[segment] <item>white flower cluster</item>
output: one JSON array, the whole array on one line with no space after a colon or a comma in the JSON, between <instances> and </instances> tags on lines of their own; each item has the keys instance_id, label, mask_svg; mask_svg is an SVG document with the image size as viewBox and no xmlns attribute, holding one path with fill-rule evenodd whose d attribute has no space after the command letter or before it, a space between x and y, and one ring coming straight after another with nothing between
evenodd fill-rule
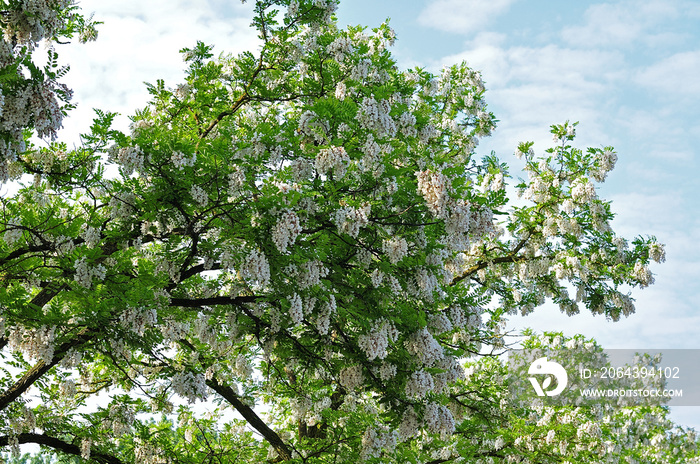
<instances>
[{"instance_id":1,"label":"white flower cluster","mask_svg":"<svg viewBox=\"0 0 700 464\"><path fill-rule=\"evenodd\" d=\"M428 328L431 333L437 335L452 331L454 327L452 323L448 317L442 312L437 313L428 315Z\"/></svg>"},{"instance_id":2,"label":"white flower cluster","mask_svg":"<svg viewBox=\"0 0 700 464\"><path fill-rule=\"evenodd\" d=\"M59 12L71 6L71 0L25 0L20 3L22 8L5 12L6 16L3 21L4 31L4 39L8 42L15 41L20 44L27 45L33 48L33 43L37 43L45 38L52 37L64 24L65 19L59 18Z\"/></svg>"},{"instance_id":3,"label":"white flower cluster","mask_svg":"<svg viewBox=\"0 0 700 464\"><path fill-rule=\"evenodd\" d=\"M325 138L328 131L328 124L320 119L313 111L307 110L299 116L298 129L303 134L312 137L316 143L321 143L325 142Z\"/></svg>"},{"instance_id":4,"label":"white flower cluster","mask_svg":"<svg viewBox=\"0 0 700 464\"><path fill-rule=\"evenodd\" d=\"M268 284L270 280L270 267L267 259L264 253L254 248L247 256L241 266L241 271L244 277L262 286L264 286Z\"/></svg>"},{"instance_id":5,"label":"white flower cluster","mask_svg":"<svg viewBox=\"0 0 700 464\"><path fill-rule=\"evenodd\" d=\"M321 261L315 260L308 261L300 265L300 269L298 281L299 288L304 289L320 284L322 278L328 275L329 271L323 264Z\"/></svg>"},{"instance_id":6,"label":"white flower cluster","mask_svg":"<svg viewBox=\"0 0 700 464\"><path fill-rule=\"evenodd\" d=\"M587 421L579 426L577 432L577 437L580 439L586 436L597 438L601 437L601 430L599 425L595 422L591 421Z\"/></svg>"},{"instance_id":7,"label":"white flower cluster","mask_svg":"<svg viewBox=\"0 0 700 464\"><path fill-rule=\"evenodd\" d=\"M371 279L372 285L376 288L380 287L384 279L384 273L379 269L374 269L371 275Z\"/></svg>"},{"instance_id":8,"label":"white flower cluster","mask_svg":"<svg viewBox=\"0 0 700 464\"><path fill-rule=\"evenodd\" d=\"M347 92L347 87L345 83L341 81L336 86L335 92L335 96L338 100L342 101L345 99Z\"/></svg>"},{"instance_id":9,"label":"white flower cluster","mask_svg":"<svg viewBox=\"0 0 700 464\"><path fill-rule=\"evenodd\" d=\"M430 373L426 372L423 369L412 373L406 383L405 392L407 397L413 399L423 399L430 392L434 390L434 380Z\"/></svg>"},{"instance_id":10,"label":"white flower cluster","mask_svg":"<svg viewBox=\"0 0 700 464\"><path fill-rule=\"evenodd\" d=\"M380 458L383 450L390 454L393 451L397 443L397 432L383 428L377 429L370 426L363 435L362 440L362 449L360 454L360 458L365 461L371 458Z\"/></svg>"},{"instance_id":11,"label":"white flower cluster","mask_svg":"<svg viewBox=\"0 0 700 464\"><path fill-rule=\"evenodd\" d=\"M395 137L397 130L396 124L390 116L391 106L388 100L383 100L378 102L372 97L365 97L362 102L359 109L357 119L363 127L368 130L375 131L377 136L380 138Z\"/></svg>"},{"instance_id":12,"label":"white flower cluster","mask_svg":"<svg viewBox=\"0 0 700 464\"><path fill-rule=\"evenodd\" d=\"M433 301L434 297L434 292L441 290L438 280L434 274L425 268L421 267L416 271L415 278L418 294L428 301Z\"/></svg>"},{"instance_id":13,"label":"white flower cluster","mask_svg":"<svg viewBox=\"0 0 700 464\"><path fill-rule=\"evenodd\" d=\"M281 215L275 227L272 232L272 238L278 250L282 253L288 253L287 248L293 244L302 230L299 218L295 212L286 209Z\"/></svg>"},{"instance_id":14,"label":"white flower cluster","mask_svg":"<svg viewBox=\"0 0 700 464\"><path fill-rule=\"evenodd\" d=\"M587 180L583 178L578 178L572 183L571 188L571 193L573 201L580 204L584 204L589 202L596 197L595 187Z\"/></svg>"},{"instance_id":15,"label":"white flower cluster","mask_svg":"<svg viewBox=\"0 0 700 464\"><path fill-rule=\"evenodd\" d=\"M115 437L120 437L131 432L132 425L135 419L135 414L133 410L129 405L121 404L112 404L109 411L109 419L104 423L105 427L110 429Z\"/></svg>"},{"instance_id":16,"label":"white flower cluster","mask_svg":"<svg viewBox=\"0 0 700 464\"><path fill-rule=\"evenodd\" d=\"M354 391L363 384L364 380L364 376L362 372L362 366L358 365L354 365L345 368L340 372L339 377L339 382L346 390L350 392Z\"/></svg>"},{"instance_id":17,"label":"white flower cluster","mask_svg":"<svg viewBox=\"0 0 700 464\"><path fill-rule=\"evenodd\" d=\"M131 307L127 307L120 316L120 325L125 328L142 337L148 328L155 327L158 321L157 318L157 310L153 307L135 308Z\"/></svg>"},{"instance_id":18,"label":"white flower cluster","mask_svg":"<svg viewBox=\"0 0 700 464\"><path fill-rule=\"evenodd\" d=\"M18 326L13 326L8 339L8 344L11 350L22 352L31 358L43 360L47 364L52 361L54 354L55 327L42 326L42 327L29 329Z\"/></svg>"},{"instance_id":19,"label":"white flower cluster","mask_svg":"<svg viewBox=\"0 0 700 464\"><path fill-rule=\"evenodd\" d=\"M183 83L176 86L174 93L175 97L182 101L184 101L188 99L188 98L192 93L192 89L190 85Z\"/></svg>"},{"instance_id":20,"label":"white flower cluster","mask_svg":"<svg viewBox=\"0 0 700 464\"><path fill-rule=\"evenodd\" d=\"M658 263L666 261L666 253L663 244L657 243L651 243L648 248L649 256L652 260Z\"/></svg>"},{"instance_id":21,"label":"white flower cluster","mask_svg":"<svg viewBox=\"0 0 700 464\"><path fill-rule=\"evenodd\" d=\"M19 226L21 225L21 221L17 218L12 218L6 223L4 235L3 236L4 240L8 246L14 245L22 236L23 231Z\"/></svg>"},{"instance_id":22,"label":"white flower cluster","mask_svg":"<svg viewBox=\"0 0 700 464\"><path fill-rule=\"evenodd\" d=\"M207 390L205 377L200 374L196 374L188 371L186 372L179 372L173 375L171 379L171 386L174 392L180 396L187 399L190 404L195 402L198 398L203 400L207 398Z\"/></svg>"},{"instance_id":23,"label":"white flower cluster","mask_svg":"<svg viewBox=\"0 0 700 464\"><path fill-rule=\"evenodd\" d=\"M606 295L606 300L613 304L615 307L620 308L622 314L626 317L635 312L635 307L632 298L628 295L622 294L616 291L612 296ZM620 316L613 315L613 320L618 320Z\"/></svg>"},{"instance_id":24,"label":"white flower cluster","mask_svg":"<svg viewBox=\"0 0 700 464\"><path fill-rule=\"evenodd\" d=\"M604 150L600 150L596 153L595 160L596 168L591 173L591 177L598 182L604 182L607 175L614 167L618 159L617 153L609 149Z\"/></svg>"},{"instance_id":25,"label":"white flower cluster","mask_svg":"<svg viewBox=\"0 0 700 464\"><path fill-rule=\"evenodd\" d=\"M72 398L76 395L77 391L75 381L68 379L60 383L59 389L59 393L62 398L68 399Z\"/></svg>"},{"instance_id":26,"label":"white flower cluster","mask_svg":"<svg viewBox=\"0 0 700 464\"><path fill-rule=\"evenodd\" d=\"M360 208L355 208L346 206L338 209L334 215L334 221L338 228L338 232L347 234L356 239L361 228L364 227L369 223L369 217L371 209L371 204L367 204Z\"/></svg>"},{"instance_id":27,"label":"white flower cluster","mask_svg":"<svg viewBox=\"0 0 700 464\"><path fill-rule=\"evenodd\" d=\"M143 152L139 146L130 146L121 148L117 152L116 157L116 161L121 165L125 175L127 176L131 175L135 171L140 172L144 172L144 162L145 160Z\"/></svg>"},{"instance_id":28,"label":"white flower cluster","mask_svg":"<svg viewBox=\"0 0 700 464\"><path fill-rule=\"evenodd\" d=\"M387 362L383 362L379 368L377 374L382 381L387 381L395 376L397 372L397 368L396 365Z\"/></svg>"},{"instance_id":29,"label":"white flower cluster","mask_svg":"<svg viewBox=\"0 0 700 464\"><path fill-rule=\"evenodd\" d=\"M434 402L430 402L426 405L423 419L425 426L429 432L439 434L443 440L452 435L455 430L455 420L453 414L446 406Z\"/></svg>"},{"instance_id":30,"label":"white flower cluster","mask_svg":"<svg viewBox=\"0 0 700 464\"><path fill-rule=\"evenodd\" d=\"M649 268L638 261L635 264L633 271L633 275L635 279L639 282L642 288L646 287L654 283L655 280Z\"/></svg>"},{"instance_id":31,"label":"white flower cluster","mask_svg":"<svg viewBox=\"0 0 700 464\"><path fill-rule=\"evenodd\" d=\"M472 209L471 214L470 231L471 235L480 239L483 237L496 233L496 228L494 222L494 215L492 210L485 206L483 206L478 209Z\"/></svg>"},{"instance_id":32,"label":"white flower cluster","mask_svg":"<svg viewBox=\"0 0 700 464\"><path fill-rule=\"evenodd\" d=\"M417 131L415 127L416 123L416 117L412 113L407 111L402 114L399 118L398 122L400 129L401 133L407 137L414 137L417 135Z\"/></svg>"},{"instance_id":33,"label":"white flower cluster","mask_svg":"<svg viewBox=\"0 0 700 464\"><path fill-rule=\"evenodd\" d=\"M171 160L173 164L176 168L180 170L185 167L191 167L195 165L196 159L196 153L194 153L190 156L186 156L183 152L179 151L175 151L171 156Z\"/></svg>"},{"instance_id":34,"label":"white flower cluster","mask_svg":"<svg viewBox=\"0 0 700 464\"><path fill-rule=\"evenodd\" d=\"M209 199L207 192L201 187L199 185L193 184L190 190L190 194L196 203L197 203L203 208L207 206Z\"/></svg>"},{"instance_id":35,"label":"white flower cluster","mask_svg":"<svg viewBox=\"0 0 700 464\"><path fill-rule=\"evenodd\" d=\"M332 170L336 180L343 178L350 162L350 159L344 147L337 147L333 146L329 148L324 148L319 151L316 157L315 168L320 175L327 174Z\"/></svg>"},{"instance_id":36,"label":"white flower cluster","mask_svg":"<svg viewBox=\"0 0 700 464\"><path fill-rule=\"evenodd\" d=\"M425 200L429 210L436 217L441 218L445 218L447 213L447 207L449 198L447 191L447 182L446 178L442 173L429 170L425 170L416 172L418 183L418 190Z\"/></svg>"},{"instance_id":37,"label":"white flower cluster","mask_svg":"<svg viewBox=\"0 0 700 464\"><path fill-rule=\"evenodd\" d=\"M13 95L4 96L2 100L2 128L14 134L29 125L33 121L39 137L48 137L55 140L57 131L61 128L63 116L55 94L55 90L50 80L38 86L28 85ZM58 85L63 90L70 91L62 85Z\"/></svg>"},{"instance_id":38,"label":"white flower cluster","mask_svg":"<svg viewBox=\"0 0 700 464\"><path fill-rule=\"evenodd\" d=\"M240 195L240 190L244 187L246 179L245 174L243 170L236 165L228 176L228 190L229 196L234 198Z\"/></svg>"},{"instance_id":39,"label":"white flower cluster","mask_svg":"<svg viewBox=\"0 0 700 464\"><path fill-rule=\"evenodd\" d=\"M81 458L86 461L90 460L92 442L92 438L86 437L88 438L83 438L81 444Z\"/></svg>"},{"instance_id":40,"label":"white flower cluster","mask_svg":"<svg viewBox=\"0 0 700 464\"><path fill-rule=\"evenodd\" d=\"M134 462L138 462L140 464L165 464L167 461L163 457L163 452L157 449L152 443L143 441L137 437L134 441L136 445L134 449Z\"/></svg>"},{"instance_id":41,"label":"white flower cluster","mask_svg":"<svg viewBox=\"0 0 700 464\"><path fill-rule=\"evenodd\" d=\"M331 44L327 46L326 50L337 62L341 63L345 61L347 55L352 55L355 50L352 40L348 37L341 36L335 39Z\"/></svg>"},{"instance_id":42,"label":"white flower cluster","mask_svg":"<svg viewBox=\"0 0 700 464\"><path fill-rule=\"evenodd\" d=\"M234 369L234 373L242 380L249 379L253 373L254 369L249 360L246 356L240 354L236 357Z\"/></svg>"},{"instance_id":43,"label":"white flower cluster","mask_svg":"<svg viewBox=\"0 0 700 464\"><path fill-rule=\"evenodd\" d=\"M368 360L371 361L375 359L384 359L388 354L387 350L390 342L393 343L397 340L399 333L395 326L390 322L384 319L380 319L373 322L372 327L368 333L363 334L358 337L358 345L362 351L366 354Z\"/></svg>"},{"instance_id":44,"label":"white flower cluster","mask_svg":"<svg viewBox=\"0 0 700 464\"><path fill-rule=\"evenodd\" d=\"M316 329L323 335L327 335L329 331L330 327L331 317L335 314L337 307L335 296L331 294L329 296L329 300L322 308L318 313L314 321Z\"/></svg>"},{"instance_id":45,"label":"white flower cluster","mask_svg":"<svg viewBox=\"0 0 700 464\"><path fill-rule=\"evenodd\" d=\"M290 307L289 314L292 321L294 325L300 324L303 320L304 315L301 297L295 293L290 299L289 297Z\"/></svg>"},{"instance_id":46,"label":"white flower cluster","mask_svg":"<svg viewBox=\"0 0 700 464\"><path fill-rule=\"evenodd\" d=\"M179 282L180 278L180 268L176 262L173 262L163 257L158 263L155 270L157 274L164 274L170 278L174 282Z\"/></svg>"},{"instance_id":47,"label":"white flower cluster","mask_svg":"<svg viewBox=\"0 0 700 464\"><path fill-rule=\"evenodd\" d=\"M350 75L350 79L357 81L362 81L366 79L369 75L372 67L372 63L370 59L365 58L360 60L352 67Z\"/></svg>"},{"instance_id":48,"label":"white flower cluster","mask_svg":"<svg viewBox=\"0 0 700 464\"><path fill-rule=\"evenodd\" d=\"M277 306L273 306L269 308L270 320L270 329L272 333L278 333L282 328L282 314Z\"/></svg>"},{"instance_id":49,"label":"white flower cluster","mask_svg":"<svg viewBox=\"0 0 700 464\"><path fill-rule=\"evenodd\" d=\"M427 124L421 128L418 134L419 139L422 144L427 144L433 139L440 135L440 131L432 124Z\"/></svg>"},{"instance_id":50,"label":"white flower cluster","mask_svg":"<svg viewBox=\"0 0 700 464\"><path fill-rule=\"evenodd\" d=\"M421 427L420 421L418 416L413 407L408 407L403 415L402 420L399 426L398 430L398 434L399 438L402 442L410 439L414 437L418 434Z\"/></svg>"},{"instance_id":51,"label":"white flower cluster","mask_svg":"<svg viewBox=\"0 0 700 464\"><path fill-rule=\"evenodd\" d=\"M24 144L21 130L33 124L39 137L55 139L58 131L62 126L63 113L56 97L56 92L60 91L64 96L64 100L70 100L72 93L64 84L57 84L49 79L40 84L36 85L30 83L11 95L3 95L0 99L0 126L11 135L10 143L3 141L0 160L3 161L4 168L7 169L7 163L14 161L18 151L24 151Z\"/></svg>"},{"instance_id":52,"label":"white flower cluster","mask_svg":"<svg viewBox=\"0 0 700 464\"><path fill-rule=\"evenodd\" d=\"M454 356L446 356L437 363L437 368L441 371L433 375L434 384L436 393L442 393L446 392L449 386L460 380L466 379L465 370Z\"/></svg>"},{"instance_id":53,"label":"white flower cluster","mask_svg":"<svg viewBox=\"0 0 700 464\"><path fill-rule=\"evenodd\" d=\"M99 242L101 237L100 231L98 229L88 226L84 228L82 234L81 232L81 236L85 241L86 245L90 248L94 248Z\"/></svg>"},{"instance_id":54,"label":"white flower cluster","mask_svg":"<svg viewBox=\"0 0 700 464\"><path fill-rule=\"evenodd\" d=\"M477 329L482 325L481 315L484 311L483 308L477 307L473 308L469 315L468 315L460 305L454 305L449 307L447 311L450 319L454 327L459 329L470 330Z\"/></svg>"},{"instance_id":55,"label":"white flower cluster","mask_svg":"<svg viewBox=\"0 0 700 464\"><path fill-rule=\"evenodd\" d=\"M371 172L375 178L379 178L384 171L385 167L381 158L382 148L375 140L372 134L369 133L365 142L360 149L365 156L360 160L359 166L362 172Z\"/></svg>"},{"instance_id":56,"label":"white flower cluster","mask_svg":"<svg viewBox=\"0 0 700 464\"><path fill-rule=\"evenodd\" d=\"M134 205L136 202L136 198L134 194L130 192L121 194L119 193L114 194L110 199L109 203L110 215L111 219L129 219L132 215L134 211Z\"/></svg>"},{"instance_id":57,"label":"white flower cluster","mask_svg":"<svg viewBox=\"0 0 700 464\"><path fill-rule=\"evenodd\" d=\"M408 244L405 238L401 237L393 237L393 238L384 240L382 244L382 248L384 253L388 255L389 259L392 264L396 264L400 261L407 255L408 251Z\"/></svg>"},{"instance_id":58,"label":"white flower cluster","mask_svg":"<svg viewBox=\"0 0 700 464\"><path fill-rule=\"evenodd\" d=\"M490 173L484 176L482 180L481 187L483 192L498 191L504 188L504 177L502 172L495 173Z\"/></svg>"},{"instance_id":59,"label":"white flower cluster","mask_svg":"<svg viewBox=\"0 0 700 464\"><path fill-rule=\"evenodd\" d=\"M302 182L314 176L314 163L307 159L303 158L300 158L293 161L290 166L292 173L292 178L297 182Z\"/></svg>"},{"instance_id":60,"label":"white flower cluster","mask_svg":"<svg viewBox=\"0 0 700 464\"><path fill-rule=\"evenodd\" d=\"M87 289L91 288L93 279L104 280L106 273L106 269L102 264L98 264L92 267L89 266L87 262L87 257L83 256L75 261L75 271L74 280L83 287Z\"/></svg>"},{"instance_id":61,"label":"white flower cluster","mask_svg":"<svg viewBox=\"0 0 700 464\"><path fill-rule=\"evenodd\" d=\"M423 365L430 366L439 361L444 357L444 349L426 328L422 328L409 336L405 343L406 348L408 352L418 357Z\"/></svg>"}]
</instances>

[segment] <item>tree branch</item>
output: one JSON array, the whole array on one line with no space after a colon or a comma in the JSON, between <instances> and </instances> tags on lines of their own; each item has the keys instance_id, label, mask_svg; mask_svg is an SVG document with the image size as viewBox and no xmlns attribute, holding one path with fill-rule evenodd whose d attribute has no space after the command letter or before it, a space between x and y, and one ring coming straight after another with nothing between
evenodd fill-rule
<instances>
[{"instance_id":1,"label":"tree branch","mask_svg":"<svg viewBox=\"0 0 700 464\"><path fill-rule=\"evenodd\" d=\"M190 299L188 298L170 298L170 306L189 307L213 306L220 305L237 305L243 303L251 303L263 298L259 296L239 296L235 297L217 296L213 296L215 297Z\"/></svg>"},{"instance_id":2,"label":"tree branch","mask_svg":"<svg viewBox=\"0 0 700 464\"><path fill-rule=\"evenodd\" d=\"M23 433L16 436L19 444L32 443L43 445L50 447L68 454L72 454L80 457L82 453L80 447L76 445L45 434L29 433ZM91 452L90 458L98 462L112 464L125 464L120 459L114 456L98 452ZM15 437L0 436L0 446L8 446L11 438Z\"/></svg>"},{"instance_id":3,"label":"tree branch","mask_svg":"<svg viewBox=\"0 0 700 464\"><path fill-rule=\"evenodd\" d=\"M206 384L230 403L248 422L255 429L273 446L278 453L280 459L285 461L292 459L291 452L289 448L275 431L269 428L265 423L255 412L252 408L242 402L237 394L227 385L221 385L214 377L210 380L206 380Z\"/></svg>"},{"instance_id":4,"label":"tree branch","mask_svg":"<svg viewBox=\"0 0 700 464\"><path fill-rule=\"evenodd\" d=\"M200 141L208 136L209 133L226 117L235 114L250 98L248 92L248 88L233 105L230 109L222 112L204 129L199 137ZM259 69L254 72L253 81L259 72Z\"/></svg>"},{"instance_id":5,"label":"tree branch","mask_svg":"<svg viewBox=\"0 0 700 464\"><path fill-rule=\"evenodd\" d=\"M53 359L48 364L42 360L38 362L30 369L12 386L0 395L0 411L4 410L7 406L23 394L32 384L63 359L70 349L83 344L92 339L96 335L85 328L73 339L63 344L55 350Z\"/></svg>"},{"instance_id":6,"label":"tree branch","mask_svg":"<svg viewBox=\"0 0 700 464\"><path fill-rule=\"evenodd\" d=\"M528 236L522 239L512 251L506 256L495 258L491 260L481 261L467 269L462 275L454 278L450 284L451 287L478 271L485 268L490 264L513 263L525 257L517 255L527 242L531 235L529 233Z\"/></svg>"},{"instance_id":7,"label":"tree branch","mask_svg":"<svg viewBox=\"0 0 700 464\"><path fill-rule=\"evenodd\" d=\"M39 308L41 308L48 303L57 295L63 290L68 287L65 284L56 286L54 284L53 286L49 284L49 286L44 287L29 303L30 306L36 306Z\"/></svg>"}]
</instances>

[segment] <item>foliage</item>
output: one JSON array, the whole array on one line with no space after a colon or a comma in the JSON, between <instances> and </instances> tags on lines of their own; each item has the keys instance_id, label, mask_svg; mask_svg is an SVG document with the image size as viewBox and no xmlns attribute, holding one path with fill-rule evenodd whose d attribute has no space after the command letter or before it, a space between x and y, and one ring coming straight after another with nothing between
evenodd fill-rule
<instances>
[{"instance_id":1,"label":"foliage","mask_svg":"<svg viewBox=\"0 0 700 464\"><path fill-rule=\"evenodd\" d=\"M518 147L529 177L517 185L524 199L514 207L506 188L509 167L494 156L476 157L477 141L495 128L495 117L487 111L481 75L462 63L446 68L437 77L423 69L400 71L388 50L395 35L386 23L371 31L358 27L339 31L333 19L334 1L256 1L254 22L263 44L259 54L214 57L213 48L201 43L182 51L188 67L185 82L170 89L162 80L148 86L152 101L134 116L129 134L111 128L115 114L100 110L81 148L69 151L61 143L39 148L27 142L5 157L9 179L32 173L35 180L3 200L0 215L0 345L5 374L0 382L0 446L36 442L55 450L99 462L254 462L288 460L303 462L446 462L472 459L478 462L545 462L540 448L515 436L543 433L523 411L501 408L503 368L490 356L477 363L477 375L467 375L463 360L503 346L503 316L519 311L527 314L550 298L570 315L583 307L614 320L634 312L627 286L648 286L653 280L648 263L664 259L663 247L652 237L624 240L611 230L611 204L598 198L595 187L616 163L613 148L575 149L575 124L552 126L556 146L536 157L529 142ZM24 123L44 136L37 118ZM589 459L577 450L565 458Z\"/></svg>"}]
</instances>

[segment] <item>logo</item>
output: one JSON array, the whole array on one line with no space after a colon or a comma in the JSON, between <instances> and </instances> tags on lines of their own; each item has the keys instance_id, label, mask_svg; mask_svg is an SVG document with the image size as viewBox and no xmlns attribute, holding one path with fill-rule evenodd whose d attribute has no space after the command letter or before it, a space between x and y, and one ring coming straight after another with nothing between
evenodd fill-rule
<instances>
[{"instance_id":1,"label":"logo","mask_svg":"<svg viewBox=\"0 0 700 464\"><path fill-rule=\"evenodd\" d=\"M568 382L568 376L566 371L563 366L556 362L547 360L547 356L535 360L530 366L527 373L533 375L548 375L541 385L535 377L528 377L538 396L555 396L560 394L565 388ZM556 379L557 387L550 391L545 391L552 384L552 375Z\"/></svg>"}]
</instances>

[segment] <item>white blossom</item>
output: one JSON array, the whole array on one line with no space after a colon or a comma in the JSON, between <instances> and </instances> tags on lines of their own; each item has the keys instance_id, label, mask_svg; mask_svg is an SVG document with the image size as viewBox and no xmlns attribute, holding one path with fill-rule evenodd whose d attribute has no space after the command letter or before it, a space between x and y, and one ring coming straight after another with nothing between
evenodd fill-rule
<instances>
[{"instance_id":1,"label":"white blossom","mask_svg":"<svg viewBox=\"0 0 700 464\"><path fill-rule=\"evenodd\" d=\"M421 370L412 373L406 383L405 392L407 397L414 399L421 399L434 389L434 384L433 377L427 372Z\"/></svg>"},{"instance_id":2,"label":"white blossom","mask_svg":"<svg viewBox=\"0 0 700 464\"><path fill-rule=\"evenodd\" d=\"M391 263L396 264L400 261L407 255L408 249L408 245L406 239L402 237L395 237L393 238L384 240L382 244L383 252L388 256Z\"/></svg>"},{"instance_id":3,"label":"white blossom","mask_svg":"<svg viewBox=\"0 0 700 464\"><path fill-rule=\"evenodd\" d=\"M344 207L337 209L334 215L334 222L336 223L339 232L347 234L356 239L361 228L366 226L369 222L369 216L371 209L371 204L367 204L360 208Z\"/></svg>"},{"instance_id":4,"label":"white blossom","mask_svg":"<svg viewBox=\"0 0 700 464\"><path fill-rule=\"evenodd\" d=\"M350 161L350 159L344 147L334 147L324 148L319 151L316 157L315 169L320 174L327 174L332 170L335 179L343 179Z\"/></svg>"},{"instance_id":5,"label":"white blossom","mask_svg":"<svg viewBox=\"0 0 700 464\"><path fill-rule=\"evenodd\" d=\"M252 249L243 262L241 267L241 271L245 277L263 286L267 285L270 280L270 267L267 259L264 253L256 249Z\"/></svg>"},{"instance_id":6,"label":"white blossom","mask_svg":"<svg viewBox=\"0 0 700 464\"><path fill-rule=\"evenodd\" d=\"M281 215L275 227L272 232L272 238L278 250L282 253L288 253L288 247L294 244L297 237L301 232L301 227L300 220L296 213L287 209Z\"/></svg>"},{"instance_id":7,"label":"white blossom","mask_svg":"<svg viewBox=\"0 0 700 464\"><path fill-rule=\"evenodd\" d=\"M426 170L416 172L418 183L418 190L425 200L429 210L435 216L441 218L446 218L448 198L446 178L442 173Z\"/></svg>"},{"instance_id":8,"label":"white blossom","mask_svg":"<svg viewBox=\"0 0 700 464\"><path fill-rule=\"evenodd\" d=\"M444 351L442 346L437 341L428 331L426 328L422 328L410 335L405 342L406 347L410 354L416 355L423 364L429 366L440 360L444 357Z\"/></svg>"},{"instance_id":9,"label":"white blossom","mask_svg":"<svg viewBox=\"0 0 700 464\"><path fill-rule=\"evenodd\" d=\"M339 381L342 386L347 390L351 392L354 391L364 383L364 376L362 372L362 367L359 365L352 365L341 370L339 377Z\"/></svg>"}]
</instances>

